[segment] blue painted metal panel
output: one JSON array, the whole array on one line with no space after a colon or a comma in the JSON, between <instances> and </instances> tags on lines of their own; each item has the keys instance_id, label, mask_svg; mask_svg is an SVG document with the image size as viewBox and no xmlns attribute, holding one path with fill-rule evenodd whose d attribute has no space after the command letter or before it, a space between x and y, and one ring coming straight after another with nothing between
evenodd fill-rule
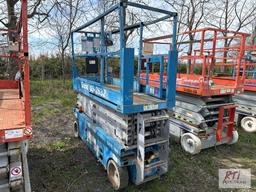
<instances>
[{"instance_id":1,"label":"blue painted metal panel","mask_svg":"<svg viewBox=\"0 0 256 192\"><path fill-rule=\"evenodd\" d=\"M120 166L124 166L121 158L122 154L126 149L125 146L112 137L96 124L94 124L92 120L86 115L83 113L79 113L77 109L74 109L75 113L75 117L76 116L79 123L79 135L81 138L87 145L92 152L93 152L103 165L106 168L108 160L110 159L114 159L116 163ZM87 121L92 126L94 127L91 128L87 127ZM89 137L87 136L90 135Z\"/></svg>"},{"instance_id":2,"label":"blue painted metal panel","mask_svg":"<svg viewBox=\"0 0 256 192\"><path fill-rule=\"evenodd\" d=\"M84 113L79 113L75 108L75 111L77 118L79 126L79 134L81 139L85 142L86 142L87 136L87 124L86 117Z\"/></svg>"},{"instance_id":3,"label":"blue painted metal panel","mask_svg":"<svg viewBox=\"0 0 256 192\"><path fill-rule=\"evenodd\" d=\"M140 35L139 46L138 57L138 61L137 76L137 82L136 86L137 84L136 89L138 91L140 91L140 77L141 69L142 57L143 41L143 26L144 28L142 21L140 24Z\"/></svg>"},{"instance_id":4,"label":"blue painted metal panel","mask_svg":"<svg viewBox=\"0 0 256 192\"><path fill-rule=\"evenodd\" d=\"M72 77L73 79L77 77L78 76L78 72L77 68L75 64L75 58L74 43L74 35L75 34L71 33L71 38L72 52Z\"/></svg>"},{"instance_id":5,"label":"blue painted metal panel","mask_svg":"<svg viewBox=\"0 0 256 192\"><path fill-rule=\"evenodd\" d=\"M144 63L146 64L146 94L149 94L150 92L149 87L150 89L149 82L149 70L150 66L149 68L150 63L148 62Z\"/></svg>"},{"instance_id":6,"label":"blue painted metal panel","mask_svg":"<svg viewBox=\"0 0 256 192\"><path fill-rule=\"evenodd\" d=\"M178 16L176 16L178 15L174 16L173 21L173 30L172 37L173 35L172 42L172 51L177 51L177 30Z\"/></svg>"},{"instance_id":7,"label":"blue painted metal panel","mask_svg":"<svg viewBox=\"0 0 256 192\"><path fill-rule=\"evenodd\" d=\"M171 50L173 51L169 51L168 62L167 71L168 77L167 75L166 94L167 102L170 102L175 104L172 106L175 106L176 87L176 77L177 69L178 57L178 53L179 52Z\"/></svg>"},{"instance_id":8,"label":"blue painted metal panel","mask_svg":"<svg viewBox=\"0 0 256 192\"><path fill-rule=\"evenodd\" d=\"M133 86L134 78L133 80L134 74L134 49L132 48L123 48L121 52L120 69L120 75L121 79L120 83L121 101L122 105L132 105L133 103Z\"/></svg>"},{"instance_id":9,"label":"blue painted metal panel","mask_svg":"<svg viewBox=\"0 0 256 192\"><path fill-rule=\"evenodd\" d=\"M101 18L101 28L100 43L100 51L101 55L100 60L100 81L103 85L104 81L104 73L105 61L105 57L104 59L103 55L105 52L105 41L104 43L105 39L104 25L105 21L104 23L104 18L105 17Z\"/></svg>"},{"instance_id":10,"label":"blue painted metal panel","mask_svg":"<svg viewBox=\"0 0 256 192\"><path fill-rule=\"evenodd\" d=\"M164 98L162 97L163 93L163 82L164 68L164 58L163 55L160 59L160 77L159 81L160 81L159 89L159 93L158 97L160 98Z\"/></svg>"},{"instance_id":11,"label":"blue painted metal panel","mask_svg":"<svg viewBox=\"0 0 256 192\"><path fill-rule=\"evenodd\" d=\"M112 104L120 105L121 104L120 99L120 95L118 91L108 88L104 86L97 82L93 81L83 78L75 78L74 81L76 89L75 90L86 95L90 97L99 97L99 99L103 99L107 101L108 100L110 100Z\"/></svg>"},{"instance_id":12,"label":"blue painted metal panel","mask_svg":"<svg viewBox=\"0 0 256 192\"><path fill-rule=\"evenodd\" d=\"M152 55L148 58L148 62L152 63L156 63L160 62L160 57L162 57L157 55L156 57L156 55Z\"/></svg>"},{"instance_id":13,"label":"blue painted metal panel","mask_svg":"<svg viewBox=\"0 0 256 192\"><path fill-rule=\"evenodd\" d=\"M177 35L177 26L178 18L179 17L175 16L173 22L173 32L172 45L172 49L168 54L168 61L167 72L168 76L167 77L166 92L167 96L166 97L168 102L172 102L175 103L176 89L176 79L178 60L177 41L176 37Z\"/></svg>"}]
</instances>

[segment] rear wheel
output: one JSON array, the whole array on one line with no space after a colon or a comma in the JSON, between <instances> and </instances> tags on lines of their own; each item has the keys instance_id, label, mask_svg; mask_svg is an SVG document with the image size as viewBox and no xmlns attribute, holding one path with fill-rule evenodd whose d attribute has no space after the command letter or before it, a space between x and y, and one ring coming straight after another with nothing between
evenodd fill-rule
<instances>
[{"instance_id":1,"label":"rear wheel","mask_svg":"<svg viewBox=\"0 0 256 192\"><path fill-rule=\"evenodd\" d=\"M233 131L233 135L232 140L227 144L231 144L229 145L237 143L239 136L238 132L237 131Z\"/></svg>"},{"instance_id":2,"label":"rear wheel","mask_svg":"<svg viewBox=\"0 0 256 192\"><path fill-rule=\"evenodd\" d=\"M241 127L247 132L256 132L256 118L254 117L244 117L241 121Z\"/></svg>"},{"instance_id":3,"label":"rear wheel","mask_svg":"<svg viewBox=\"0 0 256 192\"><path fill-rule=\"evenodd\" d=\"M78 121L75 121L73 126L74 136L74 137L78 138L79 136L79 126L77 122Z\"/></svg>"},{"instance_id":4,"label":"rear wheel","mask_svg":"<svg viewBox=\"0 0 256 192\"><path fill-rule=\"evenodd\" d=\"M201 147L201 142L200 138L199 138L191 133L186 133L181 136L181 145L184 150L189 153L193 155L196 154L200 153L202 146Z\"/></svg>"},{"instance_id":5,"label":"rear wheel","mask_svg":"<svg viewBox=\"0 0 256 192\"><path fill-rule=\"evenodd\" d=\"M128 171L126 167L119 167L113 160L109 160L107 167L107 170L108 178L112 185L115 190L118 190L124 188L128 185L129 180Z\"/></svg>"}]
</instances>

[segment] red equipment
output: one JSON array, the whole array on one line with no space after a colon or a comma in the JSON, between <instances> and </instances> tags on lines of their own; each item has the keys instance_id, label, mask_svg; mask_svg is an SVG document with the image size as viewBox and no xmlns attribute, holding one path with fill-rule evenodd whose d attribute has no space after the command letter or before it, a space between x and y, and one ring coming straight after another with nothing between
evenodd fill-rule
<instances>
[{"instance_id":1,"label":"red equipment","mask_svg":"<svg viewBox=\"0 0 256 192\"><path fill-rule=\"evenodd\" d=\"M182 41L178 42L179 48L179 65L186 65L190 64L189 71L177 73L177 91L185 92L201 96L229 95L243 92L243 85L245 77L245 72L240 73L240 69L245 67L243 65L245 46L245 42L249 34L231 31L212 28L205 28L177 34L181 37ZM144 40L144 44L169 44L160 41L172 37L169 35ZM149 77L149 84L152 86L159 86L159 82L155 82L160 79L158 73L151 73ZM141 84L146 84L145 78L146 74L142 72L141 77ZM193 36L193 40L189 40L189 36ZM188 47L192 47L190 51Z\"/></svg>"},{"instance_id":2,"label":"red equipment","mask_svg":"<svg viewBox=\"0 0 256 192\"><path fill-rule=\"evenodd\" d=\"M20 191L31 192L31 188L29 176L29 172L27 159L28 145L28 139L32 138L31 117L31 112L29 86L28 48L27 9L27 0L20 0L20 16L17 23L17 29L7 30L9 29L0 29L0 36L1 40L0 51L0 63L4 62L4 66L8 64L9 69L16 69L15 80L0 80L0 158L0 191L9 191L7 192ZM14 79L14 77L8 77L10 74L0 74L5 78ZM24 73L24 80L22 80L22 76Z\"/></svg>"},{"instance_id":3,"label":"red equipment","mask_svg":"<svg viewBox=\"0 0 256 192\"><path fill-rule=\"evenodd\" d=\"M20 73L23 69L24 75L24 80L0 80L0 144L6 142L22 141L32 138L31 117L30 94L29 77L28 54L28 40L27 17L27 0L21 0L21 13L19 18L17 30L0 29L1 34L6 37L4 42L0 45L0 58L3 61L8 62L12 61L11 65L17 64L18 66ZM10 66L13 68L16 66Z\"/></svg>"},{"instance_id":4,"label":"red equipment","mask_svg":"<svg viewBox=\"0 0 256 192\"><path fill-rule=\"evenodd\" d=\"M235 110L236 108L231 95L244 92L244 87L246 62L244 58L246 38L250 36L249 34L233 31L210 28L203 28L178 34L178 43L179 56L176 90L177 90L176 103L175 109L170 120L170 133L181 142L183 149L192 154L196 154L202 149L226 143L231 144L235 143L238 139L238 134L234 129ZM161 62L159 67L155 67L154 60L150 58L150 55L145 54L143 59L152 66L147 65L146 72L140 74L140 84L153 92L162 85L165 89L166 75L165 73L161 79L159 69L161 72ZM152 53L155 44L159 50L164 45L170 47L170 43L163 42L173 36L168 35L144 40L144 53Z\"/></svg>"}]
</instances>

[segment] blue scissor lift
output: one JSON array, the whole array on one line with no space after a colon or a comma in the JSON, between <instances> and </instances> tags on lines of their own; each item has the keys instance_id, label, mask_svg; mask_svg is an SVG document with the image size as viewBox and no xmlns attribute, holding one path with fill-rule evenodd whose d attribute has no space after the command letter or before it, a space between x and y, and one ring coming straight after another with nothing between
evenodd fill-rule
<instances>
[{"instance_id":1,"label":"blue scissor lift","mask_svg":"<svg viewBox=\"0 0 256 192\"><path fill-rule=\"evenodd\" d=\"M172 50L165 54L169 57L165 72L168 74L165 94L161 97L153 97L149 91L143 90L139 86L142 55L142 47L143 29L148 26L163 21L169 22L173 25L172 30L174 37L176 37L177 13L131 2L121 2L82 26L75 29L72 33L72 52L73 88L78 93L76 106L73 110L76 120L74 124L75 136L79 136L87 145L97 158L103 165L107 171L109 179L115 189L119 189L125 187L129 180L136 184L140 184L158 177L168 171L169 135L168 118L167 109L171 109L175 104L177 56L176 42L176 38L172 39ZM124 17L125 12L128 7L154 12L164 16L145 22L141 21L135 24L130 25L126 25ZM137 75L135 75L135 53L134 48L126 48L125 41L125 35L126 31L139 29L139 39L138 68ZM119 19L118 28L110 31L106 30L106 18L113 13L118 13L115 17ZM109 65L112 60L119 60L119 79L113 79ZM82 61L86 63L81 68L86 66L85 73L81 74L78 64ZM79 37L82 43L82 51L77 53L78 47L76 42ZM118 38L118 42L114 44L110 37L116 35ZM99 23L100 30L95 32L95 23ZM118 51L110 51L112 47L118 47Z\"/></svg>"}]
</instances>

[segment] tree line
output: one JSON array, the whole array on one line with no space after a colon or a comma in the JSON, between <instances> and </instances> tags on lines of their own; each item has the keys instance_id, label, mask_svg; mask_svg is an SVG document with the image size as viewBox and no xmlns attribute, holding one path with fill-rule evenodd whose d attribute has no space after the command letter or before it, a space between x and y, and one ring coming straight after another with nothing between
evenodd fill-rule
<instances>
[{"instance_id":1,"label":"tree line","mask_svg":"<svg viewBox=\"0 0 256 192\"><path fill-rule=\"evenodd\" d=\"M30 30L31 35L35 32L45 31L42 35L51 36L50 40L45 38L40 45L51 45L55 51L51 55L43 53L35 58L30 60L31 72L32 78L59 78L64 80L70 76L70 54L71 45L70 43L71 31L78 26L106 10L116 3L127 0L35 0L33 1L28 1L28 11ZM172 10L178 12L179 17L178 26L178 32L188 31L197 29L203 26L209 26L237 31L244 31L252 33L256 26L256 0L167 0L157 1L153 0L130 0L135 2ZM17 24L16 10L19 5L19 0L0 0L0 24L4 27L10 29L14 29ZM135 10L128 10L126 14L126 19L129 24L137 23L140 19ZM136 31L125 32L125 37L128 42ZM114 17L106 19L106 24L113 25L117 22ZM150 19L155 16L148 12L144 12L144 18ZM38 47L30 46L31 50L38 48L43 49L43 46L36 46ZM195 37L192 33L189 38L192 42ZM156 27L161 29L161 25ZM228 46L228 40L226 43Z\"/></svg>"}]
</instances>

